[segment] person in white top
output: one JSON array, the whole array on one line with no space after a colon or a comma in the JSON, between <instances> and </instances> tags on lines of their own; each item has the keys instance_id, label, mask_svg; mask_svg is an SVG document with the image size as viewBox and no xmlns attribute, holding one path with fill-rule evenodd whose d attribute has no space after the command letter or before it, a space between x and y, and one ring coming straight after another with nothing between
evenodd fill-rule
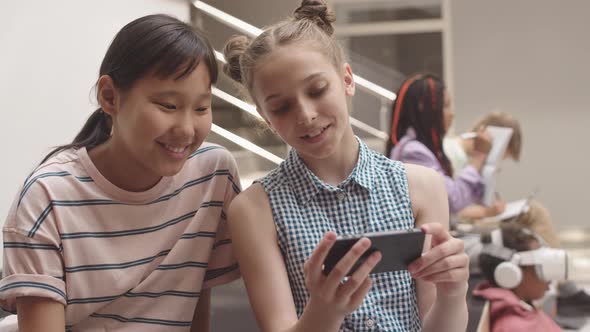
<instances>
[{"instance_id":1,"label":"person in white top","mask_svg":"<svg viewBox=\"0 0 590 332\"><path fill-rule=\"evenodd\" d=\"M507 127L512 129L513 131L503 159L511 159L519 162L522 148L522 132L519 122L509 114L501 112L491 112L479 120L473 127L473 133L484 127L490 126ZM443 148L454 170L458 171L466 167L469 159L476 151L475 147L478 139L478 135L461 135L444 137ZM505 202L498 197L497 201L490 207L478 204L469 205L458 213L459 218L465 220L472 220L495 216L505 210Z\"/></svg>"}]
</instances>

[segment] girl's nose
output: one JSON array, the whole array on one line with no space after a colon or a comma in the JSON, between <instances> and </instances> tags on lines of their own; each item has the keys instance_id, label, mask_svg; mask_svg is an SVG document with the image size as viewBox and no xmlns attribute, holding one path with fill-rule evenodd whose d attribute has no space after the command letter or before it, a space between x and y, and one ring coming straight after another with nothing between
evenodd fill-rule
<instances>
[{"instance_id":1,"label":"girl's nose","mask_svg":"<svg viewBox=\"0 0 590 332\"><path fill-rule=\"evenodd\" d=\"M317 117L317 112L315 108L311 103L300 102L298 103L297 116L296 121L298 125L304 125L312 123Z\"/></svg>"},{"instance_id":2,"label":"girl's nose","mask_svg":"<svg viewBox=\"0 0 590 332\"><path fill-rule=\"evenodd\" d=\"M178 113L173 131L174 135L178 137L188 138L192 138L195 134L195 125L194 121L198 121L193 118L191 110L187 111L182 111Z\"/></svg>"}]
</instances>

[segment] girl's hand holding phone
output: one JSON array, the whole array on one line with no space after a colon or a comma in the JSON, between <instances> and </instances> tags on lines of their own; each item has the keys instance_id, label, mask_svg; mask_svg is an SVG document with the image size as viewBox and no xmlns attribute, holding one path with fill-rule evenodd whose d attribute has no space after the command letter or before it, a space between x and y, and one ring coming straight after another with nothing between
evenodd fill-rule
<instances>
[{"instance_id":1,"label":"girl's hand holding phone","mask_svg":"<svg viewBox=\"0 0 590 332\"><path fill-rule=\"evenodd\" d=\"M310 294L310 299L305 311L316 311L327 319L343 320L345 316L358 308L362 303L372 284L369 274L382 257L378 251L370 255L358 268L352 275L346 278L347 274L358 260L371 247L371 241L365 237L357 241L344 257L335 265L328 275L324 274L322 269L323 263L330 249L336 241L336 234L332 232L327 232L304 265L305 284Z\"/></svg>"},{"instance_id":2,"label":"girl's hand holding phone","mask_svg":"<svg viewBox=\"0 0 590 332\"><path fill-rule=\"evenodd\" d=\"M422 254L423 255L411 264L408 269L414 279L420 279L434 283L437 291L437 296L465 296L467 289L467 283L469 276L469 258L464 251L464 244L462 240L454 238L445 230L441 224L435 223L423 224L421 228L427 235L431 234L431 248Z\"/></svg>"}]
</instances>

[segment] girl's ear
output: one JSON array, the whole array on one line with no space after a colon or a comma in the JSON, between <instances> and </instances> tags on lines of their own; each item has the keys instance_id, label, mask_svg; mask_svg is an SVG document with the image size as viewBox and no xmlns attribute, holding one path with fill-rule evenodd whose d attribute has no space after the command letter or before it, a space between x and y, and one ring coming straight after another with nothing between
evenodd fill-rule
<instances>
[{"instance_id":1,"label":"girl's ear","mask_svg":"<svg viewBox=\"0 0 590 332\"><path fill-rule=\"evenodd\" d=\"M355 85L352 70L349 64L344 62L343 67L343 75L345 90L346 95L349 96L353 96L355 92Z\"/></svg>"},{"instance_id":2,"label":"girl's ear","mask_svg":"<svg viewBox=\"0 0 590 332\"><path fill-rule=\"evenodd\" d=\"M103 111L113 117L117 111L118 92L114 85L112 78L108 75L102 75L99 79L97 85L97 98L100 105Z\"/></svg>"}]
</instances>

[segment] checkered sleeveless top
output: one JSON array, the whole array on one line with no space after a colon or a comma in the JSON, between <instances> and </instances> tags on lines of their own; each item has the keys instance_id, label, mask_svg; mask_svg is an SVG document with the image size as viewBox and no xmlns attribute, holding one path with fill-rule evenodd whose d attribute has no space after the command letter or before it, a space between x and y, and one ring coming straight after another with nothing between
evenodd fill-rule
<instances>
[{"instance_id":1,"label":"checkered sleeveless top","mask_svg":"<svg viewBox=\"0 0 590 332\"><path fill-rule=\"evenodd\" d=\"M336 187L322 181L309 170L294 150L290 151L288 158L277 168L257 182L261 184L268 195L278 236L279 246L285 262L298 316L302 314L309 297L304 280L303 266L324 234L333 229L338 235L408 229L415 226L409 195L407 179L404 165L369 149L358 137L360 146L358 160L356 166L348 178ZM373 286L360 308L347 316L339 331L421 331L417 302L415 282L406 270L386 273L372 274Z\"/></svg>"}]
</instances>

